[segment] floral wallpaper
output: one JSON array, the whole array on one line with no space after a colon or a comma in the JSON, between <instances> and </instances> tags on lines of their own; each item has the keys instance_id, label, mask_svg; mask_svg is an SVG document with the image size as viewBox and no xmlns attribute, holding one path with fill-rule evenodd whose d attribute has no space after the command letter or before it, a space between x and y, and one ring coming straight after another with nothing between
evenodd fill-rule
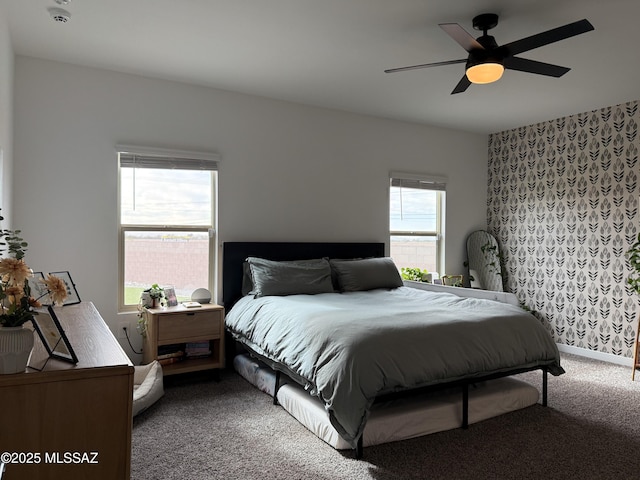
<instances>
[{"instance_id":1,"label":"floral wallpaper","mask_svg":"<svg viewBox=\"0 0 640 480\"><path fill-rule=\"evenodd\" d=\"M631 271L625 254L639 232L640 164L638 160L640 112L636 101L493 134L489 136L488 230L496 236L504 258L508 290L516 294L522 303L536 312L559 343L631 358L639 307L638 296L625 285Z\"/></svg>"}]
</instances>

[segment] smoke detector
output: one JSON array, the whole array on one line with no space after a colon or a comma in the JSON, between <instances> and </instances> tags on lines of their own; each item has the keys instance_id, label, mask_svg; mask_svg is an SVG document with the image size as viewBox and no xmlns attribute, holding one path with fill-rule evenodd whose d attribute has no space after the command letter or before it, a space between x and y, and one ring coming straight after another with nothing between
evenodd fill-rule
<instances>
[{"instance_id":1,"label":"smoke detector","mask_svg":"<svg viewBox=\"0 0 640 480\"><path fill-rule=\"evenodd\" d=\"M70 0L54 0L55 2L56 3L60 5L67 5L72 1Z\"/></svg>"},{"instance_id":2,"label":"smoke detector","mask_svg":"<svg viewBox=\"0 0 640 480\"><path fill-rule=\"evenodd\" d=\"M71 14L67 11L63 9L59 8L49 8L48 10L51 17L55 22L60 23L66 23L71 19Z\"/></svg>"}]
</instances>

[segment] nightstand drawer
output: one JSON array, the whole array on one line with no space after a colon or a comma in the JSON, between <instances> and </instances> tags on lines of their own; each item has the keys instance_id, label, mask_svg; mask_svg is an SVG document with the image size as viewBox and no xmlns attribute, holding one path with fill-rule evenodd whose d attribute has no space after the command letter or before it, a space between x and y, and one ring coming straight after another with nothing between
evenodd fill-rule
<instances>
[{"instance_id":1,"label":"nightstand drawer","mask_svg":"<svg viewBox=\"0 0 640 480\"><path fill-rule=\"evenodd\" d=\"M215 338L220 337L221 333L222 316L221 312L201 311L203 312L188 312L177 314L165 315L158 317L158 342L169 341L182 338L201 337Z\"/></svg>"}]
</instances>

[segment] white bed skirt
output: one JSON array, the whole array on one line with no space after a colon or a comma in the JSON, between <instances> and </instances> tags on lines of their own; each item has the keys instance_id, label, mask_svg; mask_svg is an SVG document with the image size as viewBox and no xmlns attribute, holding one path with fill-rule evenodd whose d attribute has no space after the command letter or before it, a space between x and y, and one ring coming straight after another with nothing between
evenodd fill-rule
<instances>
[{"instance_id":1,"label":"white bed skirt","mask_svg":"<svg viewBox=\"0 0 640 480\"><path fill-rule=\"evenodd\" d=\"M462 396L460 388L451 390L411 396L406 398L375 404L372 409L364 431L363 446L370 446L417 437L437 432L459 428L462 422ZM476 384L469 388L469 424L474 423L533 405L538 401L539 393L535 387L523 381L510 377L506 377ZM282 385L278 391L277 400L283 408L318 437L336 449L350 449L350 445L342 439L330 423L328 415L319 399L311 396L299 385L283 376ZM234 360L234 368L245 379L264 392L272 396L275 383L275 375L273 371L247 355L237 355Z\"/></svg>"}]
</instances>

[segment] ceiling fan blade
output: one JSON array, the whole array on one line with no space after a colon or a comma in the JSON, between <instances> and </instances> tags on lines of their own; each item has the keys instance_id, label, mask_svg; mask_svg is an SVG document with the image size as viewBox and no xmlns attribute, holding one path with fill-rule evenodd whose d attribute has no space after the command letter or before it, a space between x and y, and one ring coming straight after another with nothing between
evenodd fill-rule
<instances>
[{"instance_id":1,"label":"ceiling fan blade","mask_svg":"<svg viewBox=\"0 0 640 480\"><path fill-rule=\"evenodd\" d=\"M570 68L560 66L541 62L517 57L511 57L504 60L504 68L530 73L555 77L560 77L569 71Z\"/></svg>"},{"instance_id":2,"label":"ceiling fan blade","mask_svg":"<svg viewBox=\"0 0 640 480\"><path fill-rule=\"evenodd\" d=\"M471 84L471 83L465 74L459 82L451 93L452 95L454 94L461 93L467 90L467 89Z\"/></svg>"},{"instance_id":3,"label":"ceiling fan blade","mask_svg":"<svg viewBox=\"0 0 640 480\"><path fill-rule=\"evenodd\" d=\"M515 55L552 43L593 30L593 26L588 20L584 19L560 27L512 42L502 46L502 48L506 48L511 55Z\"/></svg>"},{"instance_id":4,"label":"ceiling fan blade","mask_svg":"<svg viewBox=\"0 0 640 480\"><path fill-rule=\"evenodd\" d=\"M439 62L418 65L396 68L392 69L384 70L385 73L391 73L410 70L419 69L437 66L456 64L462 63L466 63L467 59L462 59L458 60L455 60Z\"/></svg>"},{"instance_id":5,"label":"ceiling fan blade","mask_svg":"<svg viewBox=\"0 0 640 480\"><path fill-rule=\"evenodd\" d=\"M475 49L484 50L484 47L472 36L457 23L446 23L438 25L450 36L468 52Z\"/></svg>"}]
</instances>

